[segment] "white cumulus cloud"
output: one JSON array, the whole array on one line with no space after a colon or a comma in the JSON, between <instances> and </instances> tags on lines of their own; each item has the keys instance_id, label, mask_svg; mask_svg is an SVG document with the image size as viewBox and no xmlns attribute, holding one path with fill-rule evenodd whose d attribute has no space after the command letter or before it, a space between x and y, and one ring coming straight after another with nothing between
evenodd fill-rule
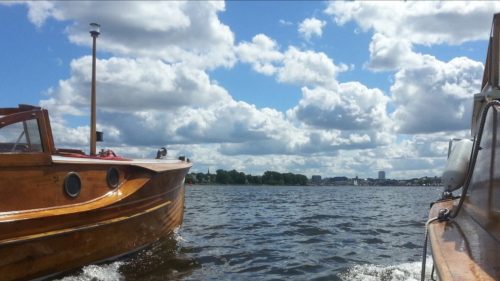
<instances>
[{"instance_id":1,"label":"white cumulus cloud","mask_svg":"<svg viewBox=\"0 0 500 281\"><path fill-rule=\"evenodd\" d=\"M374 33L370 47L370 60L367 65L372 70L392 70L410 66L420 59L421 54L414 53L413 48L415 44L428 46L438 44L460 44L464 42L483 39L487 37L493 13L500 11L500 2L464 1L416 1L400 2L384 1L362 2L345 2L335 1L330 3L324 12L332 16L337 24L342 25L350 21L354 21L365 31L370 31Z\"/></svg>"},{"instance_id":2,"label":"white cumulus cloud","mask_svg":"<svg viewBox=\"0 0 500 281\"><path fill-rule=\"evenodd\" d=\"M325 13L332 16L337 24L341 25L353 20L365 31L370 29L387 36L404 38L413 43L426 45L446 43L453 44L459 44L467 41L484 39L483 30L488 30L491 23L491 17L494 12L500 10L500 3L496 2L464 1L420 1L397 2L389 1L357 2L332 1L325 10Z\"/></svg>"},{"instance_id":3,"label":"white cumulus cloud","mask_svg":"<svg viewBox=\"0 0 500 281\"><path fill-rule=\"evenodd\" d=\"M276 64L283 60L284 55L278 50L278 46L276 42L267 36L263 34L258 34L253 37L252 42L242 42L236 47L236 51L240 60L245 63L250 63L255 71L263 74L270 75L274 74L276 72L277 68Z\"/></svg>"},{"instance_id":4,"label":"white cumulus cloud","mask_svg":"<svg viewBox=\"0 0 500 281\"><path fill-rule=\"evenodd\" d=\"M390 88L396 108L392 116L396 123L396 129L402 133L429 133L443 131L463 130L470 127L470 120L472 112L472 96L479 91L482 77L483 67L482 63L474 61L464 57L455 58L446 63L429 56L421 64L398 71L395 76L395 84Z\"/></svg>"},{"instance_id":5,"label":"white cumulus cloud","mask_svg":"<svg viewBox=\"0 0 500 281\"><path fill-rule=\"evenodd\" d=\"M235 60L233 48L234 36L229 27L221 23L217 14L225 10L225 2L217 1L212 2L206 1L200 2L180 1L150 2L128 1L122 3L102 1L82 1L72 2L60 1L53 2L37 1L35 2L26 2L29 10L28 17L36 26L41 27L47 19L52 18L61 21L67 21L71 22L66 31L71 42L81 45L89 45L91 41L88 32L88 23L95 22L101 24L101 35L99 39L99 49L111 52L116 55L134 57L148 57L172 63L181 62L186 62L199 68L213 68L221 66L232 66Z\"/></svg>"},{"instance_id":6,"label":"white cumulus cloud","mask_svg":"<svg viewBox=\"0 0 500 281\"><path fill-rule=\"evenodd\" d=\"M336 81L336 76L341 72L348 70L348 66L342 64L338 65L334 64L333 60L324 53L311 51L302 51L292 46L284 53L283 64L277 72L277 77L278 81L291 84L302 85L322 85L331 83Z\"/></svg>"},{"instance_id":7,"label":"white cumulus cloud","mask_svg":"<svg viewBox=\"0 0 500 281\"><path fill-rule=\"evenodd\" d=\"M310 89L306 87L302 88L303 97L295 108L289 111L289 114L309 125L314 127L328 129L353 130L371 130L378 131L390 127L391 122L387 115L387 111L386 107L389 100L379 89L370 89L363 85L357 82L348 82L339 84L329 88L321 87Z\"/></svg>"},{"instance_id":8,"label":"white cumulus cloud","mask_svg":"<svg viewBox=\"0 0 500 281\"><path fill-rule=\"evenodd\" d=\"M209 105L216 101L226 101L231 99L228 93L221 87L211 82L208 76L205 72L183 64L167 64L159 60L145 59L130 59L113 57L109 59L101 59L97 61L97 88L99 93L97 100L100 109L104 110L125 112L147 110L166 110L185 106L198 107ZM89 87L91 79L91 57L87 56L71 61L71 77L66 80L61 80L57 92L52 91L49 99L41 101L43 106L55 109L60 112L79 113L82 109L85 113L89 104Z\"/></svg>"},{"instance_id":9,"label":"white cumulus cloud","mask_svg":"<svg viewBox=\"0 0 500 281\"><path fill-rule=\"evenodd\" d=\"M322 30L326 23L325 21L320 20L316 18L305 18L299 25L298 32L307 40L309 40L314 36L322 37Z\"/></svg>"}]
</instances>

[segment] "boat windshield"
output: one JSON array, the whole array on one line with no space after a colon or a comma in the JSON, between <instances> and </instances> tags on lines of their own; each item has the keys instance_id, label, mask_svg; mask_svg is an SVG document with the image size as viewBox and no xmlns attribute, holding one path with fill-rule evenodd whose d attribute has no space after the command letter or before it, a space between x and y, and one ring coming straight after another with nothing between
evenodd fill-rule
<instances>
[{"instance_id":1,"label":"boat windshield","mask_svg":"<svg viewBox=\"0 0 500 281\"><path fill-rule=\"evenodd\" d=\"M26 120L11 124L5 126L0 128L0 153L25 152L43 152L42 143L37 119L33 119L29 120Z\"/></svg>"}]
</instances>

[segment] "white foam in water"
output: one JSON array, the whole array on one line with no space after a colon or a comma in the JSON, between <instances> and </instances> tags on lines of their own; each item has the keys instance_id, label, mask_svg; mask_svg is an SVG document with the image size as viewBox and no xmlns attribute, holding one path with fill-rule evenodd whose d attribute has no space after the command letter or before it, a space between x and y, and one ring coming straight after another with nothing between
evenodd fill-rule
<instances>
[{"instance_id":1,"label":"white foam in water","mask_svg":"<svg viewBox=\"0 0 500 281\"><path fill-rule=\"evenodd\" d=\"M413 262L411 263L405 263L397 265L392 265L386 266L369 264L365 265L357 265L351 268L346 272L340 275L341 279L347 281L416 281L420 280L421 274L421 262ZM426 265L426 278L430 278L430 275L432 267L432 258L427 256Z\"/></svg>"},{"instance_id":2,"label":"white foam in water","mask_svg":"<svg viewBox=\"0 0 500 281\"><path fill-rule=\"evenodd\" d=\"M119 268L125 263L121 261L117 261L110 264L96 265L89 265L82 268L82 273L77 275L65 277L59 280L62 281L111 281L122 280L125 278L119 273Z\"/></svg>"},{"instance_id":3,"label":"white foam in water","mask_svg":"<svg viewBox=\"0 0 500 281\"><path fill-rule=\"evenodd\" d=\"M181 236L182 235L178 232L180 231L180 227L179 226L175 228L174 227L173 233L172 231L174 239L179 243L187 241Z\"/></svg>"}]
</instances>

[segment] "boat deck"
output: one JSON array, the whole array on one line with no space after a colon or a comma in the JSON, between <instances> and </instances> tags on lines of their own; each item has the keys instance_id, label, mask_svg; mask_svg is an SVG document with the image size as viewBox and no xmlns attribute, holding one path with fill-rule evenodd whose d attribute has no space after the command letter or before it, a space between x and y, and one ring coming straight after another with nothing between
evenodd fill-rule
<instances>
[{"instance_id":1,"label":"boat deck","mask_svg":"<svg viewBox=\"0 0 500 281\"><path fill-rule=\"evenodd\" d=\"M179 160L173 159L143 159L121 160L95 159L97 158L86 158L74 157L60 156L52 155L52 162L58 164L100 164L123 165L130 165L143 168L157 172L161 171L182 169L187 167L191 167L193 164Z\"/></svg>"},{"instance_id":2,"label":"boat deck","mask_svg":"<svg viewBox=\"0 0 500 281\"><path fill-rule=\"evenodd\" d=\"M462 209L459 214L455 219L444 222L434 222L429 225L429 236L431 243L434 262L440 280L500 280L500 242L483 229L467 212L466 209ZM440 209L447 208L451 210L454 202L450 200L445 202L436 203L432 208L429 215L430 218L436 217Z\"/></svg>"}]
</instances>

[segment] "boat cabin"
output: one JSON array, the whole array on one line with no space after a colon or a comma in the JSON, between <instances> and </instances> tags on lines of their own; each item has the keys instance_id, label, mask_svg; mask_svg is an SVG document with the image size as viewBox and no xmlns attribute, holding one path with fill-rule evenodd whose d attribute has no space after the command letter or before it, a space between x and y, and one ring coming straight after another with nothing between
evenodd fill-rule
<instances>
[{"instance_id":1,"label":"boat cabin","mask_svg":"<svg viewBox=\"0 0 500 281\"><path fill-rule=\"evenodd\" d=\"M18 108L0 108L0 166L16 166L25 164L30 165L37 164L46 164L50 163L51 155L56 153L47 110L38 107L20 104Z\"/></svg>"}]
</instances>

